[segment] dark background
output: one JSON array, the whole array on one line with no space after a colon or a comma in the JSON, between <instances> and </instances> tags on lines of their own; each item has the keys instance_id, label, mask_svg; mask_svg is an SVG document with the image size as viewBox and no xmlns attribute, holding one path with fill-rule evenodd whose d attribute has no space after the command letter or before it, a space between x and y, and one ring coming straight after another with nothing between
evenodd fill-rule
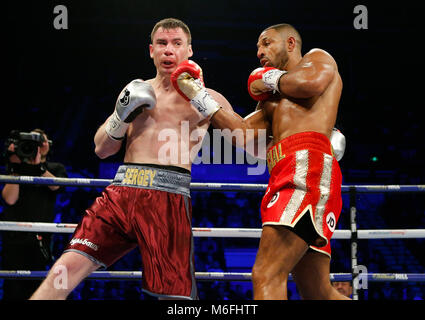
<instances>
[{"instance_id":1,"label":"dark background","mask_svg":"<svg viewBox=\"0 0 425 320\"><path fill-rule=\"evenodd\" d=\"M77 168L87 168L95 172L99 162L93 152L93 135L112 111L117 95L125 84L137 77L147 79L155 76L155 70L148 51L151 28L159 20L166 17L178 17L190 26L193 38L194 59L203 67L206 85L221 92L242 116L249 114L255 105L247 93L246 83L249 73L259 65L256 55L256 40L264 28L275 23L288 22L298 28L303 38L303 54L315 46L327 50L337 61L344 85L337 125L347 137L347 152L342 164L343 170L375 168L393 170L416 181L424 174L422 163L423 152L422 109L422 77L424 62L420 47L424 31L419 3L406 1L394 3L337 1L261 1L257 2L223 1L206 2L202 1L126 1L53 1L8 3L4 15L3 59L4 101L0 136L5 137L11 129L31 130L35 127L44 128L54 141L55 159ZM53 28L54 8L59 3L68 8L69 30L57 30ZM368 7L368 30L356 30L353 26L354 8L358 3ZM370 163L373 156L379 157L377 163ZM351 181L351 175L344 174L347 181ZM112 160L120 161L121 154ZM379 183L379 177L373 177Z\"/></svg>"},{"instance_id":2,"label":"dark background","mask_svg":"<svg viewBox=\"0 0 425 320\"><path fill-rule=\"evenodd\" d=\"M257 38L263 29L273 24L285 22L296 26L303 39L303 53L317 47L328 51L337 61L344 84L337 124L347 138L347 149L344 159L340 162L345 184L363 183L374 184L424 184L423 82L424 66L423 47L424 29L420 3L415 1L391 2L351 1L222 1L56 1L7 3L2 11L2 54L3 102L1 114L0 138L5 138L12 129L29 130L39 127L45 129L53 142L52 160L64 163L71 175L104 178L101 163L118 164L122 159L122 152L106 160L99 160L94 153L93 137L97 129L113 111L116 98L124 85L135 78L149 79L155 76L155 68L149 56L150 31L158 20L168 17L176 17L187 23L192 33L194 55L192 59L202 66L206 85L222 93L231 103L236 111L243 116L253 111L255 105L246 91L246 81L251 71L259 66L256 51ZM259 203L262 195L222 195L193 193L195 225L229 226L235 221L236 226L259 227ZM423 193L408 198L409 207L404 206L407 197L399 196L389 202L387 196L379 195L365 200L365 211L375 208L377 219L363 219L372 222L364 228L378 228L425 227ZM63 209L62 222L75 222L96 194L91 193L76 204L71 201L72 209ZM368 30L356 30L353 25L354 7L359 4L366 5L368 12ZM235 216L233 220L219 220L213 211L208 213L208 200L217 205L229 202ZM60 4L68 8L68 30L54 30L54 7ZM423 242L412 244L419 263L418 272L424 272ZM250 210L252 220L243 226L241 216ZM340 272L349 272L349 261L341 264ZM342 217L339 228L349 225ZM213 174L220 178L219 167ZM224 173L221 177L224 182L227 177Z\"/></svg>"}]
</instances>

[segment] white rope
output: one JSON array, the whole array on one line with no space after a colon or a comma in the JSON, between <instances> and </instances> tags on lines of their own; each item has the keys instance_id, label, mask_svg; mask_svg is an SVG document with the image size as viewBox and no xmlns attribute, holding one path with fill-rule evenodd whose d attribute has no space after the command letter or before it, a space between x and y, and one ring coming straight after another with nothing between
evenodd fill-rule
<instances>
[{"instance_id":1,"label":"white rope","mask_svg":"<svg viewBox=\"0 0 425 320\"><path fill-rule=\"evenodd\" d=\"M24 222L4 221L0 221L0 230L9 231L16 231L37 232L41 232L64 233L73 233L77 225L78 224L64 224L60 223L58 224L52 223L30 222Z\"/></svg>"},{"instance_id":2,"label":"white rope","mask_svg":"<svg viewBox=\"0 0 425 320\"><path fill-rule=\"evenodd\" d=\"M77 225L77 224L50 223L28 222L0 221L0 230L7 231L45 232L60 233L73 233ZM209 228L196 227L192 228L194 237L205 237L248 238L260 238L262 230L261 228ZM357 230L359 240L360 239L395 239L418 238L425 238L425 229L389 229L379 230ZM351 239L351 230L335 230L332 239Z\"/></svg>"},{"instance_id":3,"label":"white rope","mask_svg":"<svg viewBox=\"0 0 425 320\"><path fill-rule=\"evenodd\" d=\"M380 230L357 230L359 240L360 239L396 239L419 238L425 238L425 229L384 229Z\"/></svg>"}]
</instances>

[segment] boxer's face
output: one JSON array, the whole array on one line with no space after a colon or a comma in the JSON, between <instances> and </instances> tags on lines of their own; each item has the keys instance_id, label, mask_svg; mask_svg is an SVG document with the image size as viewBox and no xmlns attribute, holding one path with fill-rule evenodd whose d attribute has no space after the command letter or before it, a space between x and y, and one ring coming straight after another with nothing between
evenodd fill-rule
<instances>
[{"instance_id":1,"label":"boxer's face","mask_svg":"<svg viewBox=\"0 0 425 320\"><path fill-rule=\"evenodd\" d=\"M260 62L263 67L273 67L277 68L282 69L287 62L289 57L285 45L285 41L280 33L273 29L269 29L262 32L259 37L257 45L257 57L259 58Z\"/></svg>"},{"instance_id":2,"label":"boxer's face","mask_svg":"<svg viewBox=\"0 0 425 320\"><path fill-rule=\"evenodd\" d=\"M182 61L186 60L193 55L192 49L190 44L188 44L188 37L181 28L171 29L163 29L161 26L155 33L153 37L153 42L150 46L150 55L159 73L171 74Z\"/></svg>"}]
</instances>

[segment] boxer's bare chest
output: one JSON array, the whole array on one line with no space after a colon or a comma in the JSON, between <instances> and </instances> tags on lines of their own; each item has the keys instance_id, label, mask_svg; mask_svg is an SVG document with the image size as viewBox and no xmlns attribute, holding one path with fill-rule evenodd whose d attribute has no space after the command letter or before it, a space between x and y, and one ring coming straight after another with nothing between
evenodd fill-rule
<instances>
[{"instance_id":1,"label":"boxer's bare chest","mask_svg":"<svg viewBox=\"0 0 425 320\"><path fill-rule=\"evenodd\" d=\"M273 98L263 102L259 106L263 108L266 117L271 126L275 143L288 136L297 132L306 131L310 129L315 121L310 115L314 106L314 101L308 100L301 100L291 99L284 97L273 97Z\"/></svg>"},{"instance_id":2,"label":"boxer's bare chest","mask_svg":"<svg viewBox=\"0 0 425 320\"><path fill-rule=\"evenodd\" d=\"M200 116L196 110L185 100L178 95L175 91L169 92L156 91L157 104L153 109L144 111L141 115L134 120L130 127L128 136L126 158L132 158L134 161L178 165L190 168L190 163L183 163L182 159L188 159L187 153L198 143L197 139L191 139L195 130L202 129L199 125ZM203 134L194 134L202 140Z\"/></svg>"}]
</instances>

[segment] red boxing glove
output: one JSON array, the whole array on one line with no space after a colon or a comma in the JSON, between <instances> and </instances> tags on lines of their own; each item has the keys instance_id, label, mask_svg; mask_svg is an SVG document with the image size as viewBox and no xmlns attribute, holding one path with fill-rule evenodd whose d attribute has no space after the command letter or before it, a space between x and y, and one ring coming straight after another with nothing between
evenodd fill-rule
<instances>
[{"instance_id":1,"label":"red boxing glove","mask_svg":"<svg viewBox=\"0 0 425 320\"><path fill-rule=\"evenodd\" d=\"M179 65L176 69L171 75L171 80L174 87L178 93L182 96L188 101L190 101L190 100L180 89L177 82L179 75L186 72L191 75L194 79L200 79L200 80L205 87L204 83L202 70L200 66L193 61L189 60L186 60L179 64Z\"/></svg>"},{"instance_id":2,"label":"red boxing glove","mask_svg":"<svg viewBox=\"0 0 425 320\"><path fill-rule=\"evenodd\" d=\"M203 82L202 69L197 64L189 60L181 63L171 75L171 81L173 86L178 93L195 107L204 118L210 117L218 111L221 107L212 97L208 92Z\"/></svg>"},{"instance_id":3,"label":"red boxing glove","mask_svg":"<svg viewBox=\"0 0 425 320\"><path fill-rule=\"evenodd\" d=\"M269 67L262 67L254 70L250 75L248 79L248 92L253 99L257 101L261 101L266 100L271 97L272 93L272 91L267 90L267 92L263 92L260 88L264 87L262 78L264 73L268 71L277 68ZM255 83L253 82L257 80L259 80Z\"/></svg>"}]
</instances>

